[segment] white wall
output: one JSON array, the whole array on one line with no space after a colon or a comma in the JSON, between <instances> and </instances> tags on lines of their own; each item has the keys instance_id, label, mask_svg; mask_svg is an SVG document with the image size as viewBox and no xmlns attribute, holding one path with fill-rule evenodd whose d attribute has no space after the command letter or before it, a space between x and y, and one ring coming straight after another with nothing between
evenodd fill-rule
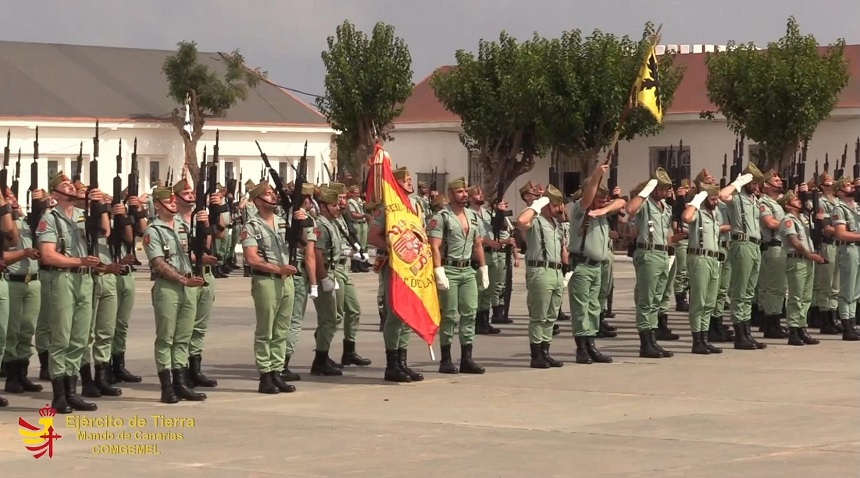
<instances>
[{"instance_id":1,"label":"white wall","mask_svg":"<svg viewBox=\"0 0 860 478\"><path fill-rule=\"evenodd\" d=\"M404 130L395 129L393 134L394 140L384 144L384 148L390 154L393 166L407 167L413 175L420 173L429 173L436 167L440 173L447 172L449 179L468 176L468 152L460 141L456 131L438 131Z\"/></svg>"}]
</instances>

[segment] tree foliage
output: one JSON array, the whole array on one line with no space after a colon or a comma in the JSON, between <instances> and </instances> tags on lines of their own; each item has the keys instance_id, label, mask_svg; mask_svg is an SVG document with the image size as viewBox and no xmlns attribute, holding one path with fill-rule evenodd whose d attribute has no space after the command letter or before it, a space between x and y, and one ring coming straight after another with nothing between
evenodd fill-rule
<instances>
[{"instance_id":1,"label":"tree foliage","mask_svg":"<svg viewBox=\"0 0 860 478\"><path fill-rule=\"evenodd\" d=\"M241 101L246 100L249 90L256 87L259 81L266 78L267 73L258 69L254 70L247 67L243 56L236 50L229 54L220 54L219 59L227 67L224 74L210 70L209 66L198 61L198 54L196 42L178 42L178 50L176 54L168 57L162 66L162 70L168 82L168 96L183 106L175 108L172 113L171 122L177 129L183 138L185 149L185 162L194 181L198 178L199 168L196 158L196 144L203 134L203 128L206 118L215 117L224 117L229 109ZM189 100L193 132L190 138L184 130L185 112L184 103Z\"/></svg>"},{"instance_id":2,"label":"tree foliage","mask_svg":"<svg viewBox=\"0 0 860 478\"><path fill-rule=\"evenodd\" d=\"M779 41L768 44L767 50L760 51L751 43L740 46L730 41L726 51L708 54L706 61L708 71L707 90L708 98L725 118L730 129L759 143L768 167L778 167L795 155L801 142L811 138L819 123L827 118L837 103L839 94L849 82L848 63L843 54L845 42L841 39L822 52L813 35L802 35L794 16L787 20L786 34ZM702 117L714 118L714 112L703 112Z\"/></svg>"},{"instance_id":3,"label":"tree foliage","mask_svg":"<svg viewBox=\"0 0 860 478\"><path fill-rule=\"evenodd\" d=\"M402 38L395 36L394 27L381 22L376 24L370 37L345 20L327 40L328 49L321 54L326 70L324 96L316 100L317 106L334 129L340 132L342 137L338 139L339 153L350 163L341 165L355 173L372 152L376 137L389 141L393 120L402 112L402 105L411 94L413 86L412 80L411 57L407 46Z\"/></svg>"}]
</instances>

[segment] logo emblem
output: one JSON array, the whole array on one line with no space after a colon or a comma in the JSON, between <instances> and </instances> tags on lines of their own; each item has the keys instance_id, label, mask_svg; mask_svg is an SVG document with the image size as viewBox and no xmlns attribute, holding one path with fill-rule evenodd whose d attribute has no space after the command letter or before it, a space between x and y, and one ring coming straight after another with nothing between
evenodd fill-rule
<instances>
[{"instance_id":1,"label":"logo emblem","mask_svg":"<svg viewBox=\"0 0 860 478\"><path fill-rule=\"evenodd\" d=\"M27 450L33 453L34 458L38 459L47 454L48 458L53 458L53 448L54 442L63 437L55 433L53 424L54 418L57 413L55 409L47 405L39 411L38 427L26 421L23 417L19 417L19 434L23 436L23 441Z\"/></svg>"}]
</instances>

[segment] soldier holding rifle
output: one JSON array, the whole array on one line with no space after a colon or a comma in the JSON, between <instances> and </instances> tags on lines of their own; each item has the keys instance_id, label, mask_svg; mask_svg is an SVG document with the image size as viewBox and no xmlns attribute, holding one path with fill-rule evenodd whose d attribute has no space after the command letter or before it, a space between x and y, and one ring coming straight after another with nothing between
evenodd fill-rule
<instances>
[{"instance_id":1,"label":"soldier holding rifle","mask_svg":"<svg viewBox=\"0 0 860 478\"><path fill-rule=\"evenodd\" d=\"M496 290L499 279L499 269L496 251L501 251L503 246L499 241L498 233L494 229L494 216L499 215L498 209L492 212L484 207L485 203L484 193L480 186L472 186L468 191L471 209L477 214L482 224L484 235L482 239L486 263L488 267L488 274L491 285L479 292L478 307L475 330L475 334L499 334L501 330L492 326L490 322L490 312L493 307L493 296ZM504 255L498 253L498 259L504 260ZM497 218L503 220L503 215Z\"/></svg>"},{"instance_id":2,"label":"soldier holding rifle","mask_svg":"<svg viewBox=\"0 0 860 478\"><path fill-rule=\"evenodd\" d=\"M786 279L785 272L786 262L785 249L778 235L780 224L785 215L783 208L777 201L782 194L784 187L782 180L774 170L764 173L760 196L758 200L761 229L761 269L768 273L759 275L757 299L759 310L763 316L764 338L784 339L788 336L782 328L780 323L780 319L786 288ZM801 183L802 190L806 191L806 183Z\"/></svg>"},{"instance_id":3,"label":"soldier holding rifle","mask_svg":"<svg viewBox=\"0 0 860 478\"><path fill-rule=\"evenodd\" d=\"M843 177L836 181L834 188L840 201L831 213L830 220L834 230L835 244L838 248L838 265L840 277L840 290L838 298L838 312L843 331L843 341L859 341L860 337L854 330L858 298L858 273L860 273L860 253L858 253L858 244L860 244L860 213L855 202L855 186L850 178Z\"/></svg>"},{"instance_id":4,"label":"soldier holding rifle","mask_svg":"<svg viewBox=\"0 0 860 478\"><path fill-rule=\"evenodd\" d=\"M819 201L823 214L823 233L821 254L827 262L819 264L814 267L814 295L812 304L809 310L809 327L820 327L821 334L837 334L835 326L838 318L839 269L837 265L839 249L835 244L834 227L832 223L832 214L840 202L834 191L834 180L826 170L816 179L821 193Z\"/></svg>"}]
</instances>

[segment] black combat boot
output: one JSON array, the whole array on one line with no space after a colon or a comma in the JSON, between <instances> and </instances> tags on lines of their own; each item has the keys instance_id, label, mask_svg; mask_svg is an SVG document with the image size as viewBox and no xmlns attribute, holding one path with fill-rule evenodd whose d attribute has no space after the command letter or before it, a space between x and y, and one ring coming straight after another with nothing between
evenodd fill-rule
<instances>
[{"instance_id":1,"label":"black combat boot","mask_svg":"<svg viewBox=\"0 0 860 478\"><path fill-rule=\"evenodd\" d=\"M601 312L600 318L598 326L597 338L613 338L617 337L617 328L609 325L605 318L605 312Z\"/></svg>"},{"instance_id":2,"label":"black combat boot","mask_svg":"<svg viewBox=\"0 0 860 478\"><path fill-rule=\"evenodd\" d=\"M739 323L733 324L733 326L735 333L733 344L735 349L740 350L755 350L756 346L748 339L746 333L745 322L737 322Z\"/></svg>"},{"instance_id":3,"label":"black combat boot","mask_svg":"<svg viewBox=\"0 0 860 478\"><path fill-rule=\"evenodd\" d=\"M789 330L788 345L797 346L801 346L805 345L804 341L800 337L800 328L794 327L790 327Z\"/></svg>"},{"instance_id":4,"label":"black combat boot","mask_svg":"<svg viewBox=\"0 0 860 478\"><path fill-rule=\"evenodd\" d=\"M807 322L809 327L817 328L821 327L820 315L819 308L815 306L811 306L808 311L807 318Z\"/></svg>"},{"instance_id":5,"label":"black combat boot","mask_svg":"<svg viewBox=\"0 0 860 478\"><path fill-rule=\"evenodd\" d=\"M91 364L85 364L79 369L81 381L81 395L90 398L98 398L102 395L93 378Z\"/></svg>"},{"instance_id":6,"label":"black combat boot","mask_svg":"<svg viewBox=\"0 0 860 478\"><path fill-rule=\"evenodd\" d=\"M543 369L547 369L551 367L544 357L541 350L542 343L530 343L530 368Z\"/></svg>"},{"instance_id":7,"label":"black combat boot","mask_svg":"<svg viewBox=\"0 0 860 478\"><path fill-rule=\"evenodd\" d=\"M423 374L416 372L409 368L407 359L408 357L407 348L399 348L397 351L397 362L401 370L402 370L409 376L412 381L416 382L425 380Z\"/></svg>"},{"instance_id":8,"label":"black combat boot","mask_svg":"<svg viewBox=\"0 0 860 478\"><path fill-rule=\"evenodd\" d=\"M490 320L489 316L490 314L489 310L482 310L477 312L476 317L475 333L483 335L493 335L501 333L500 329L494 327L490 324Z\"/></svg>"},{"instance_id":9,"label":"black combat boot","mask_svg":"<svg viewBox=\"0 0 860 478\"><path fill-rule=\"evenodd\" d=\"M560 335L560 327L558 323L555 323L554 325L553 323L552 336Z\"/></svg>"},{"instance_id":10,"label":"black combat boot","mask_svg":"<svg viewBox=\"0 0 860 478\"><path fill-rule=\"evenodd\" d=\"M820 319L821 323L820 328L820 333L824 335L837 335L840 333L837 329L835 324L838 317L838 312L834 310L828 309L828 310L820 312L821 316Z\"/></svg>"},{"instance_id":11,"label":"black combat boot","mask_svg":"<svg viewBox=\"0 0 860 478\"><path fill-rule=\"evenodd\" d=\"M446 345L441 345L441 357L439 369L439 373L450 374L456 374L460 372L457 367L453 365L451 353L451 345L450 344Z\"/></svg>"},{"instance_id":12,"label":"black combat boot","mask_svg":"<svg viewBox=\"0 0 860 478\"><path fill-rule=\"evenodd\" d=\"M559 310L557 318L557 322L567 322L571 321L571 317L560 309Z\"/></svg>"},{"instance_id":13,"label":"black combat boot","mask_svg":"<svg viewBox=\"0 0 860 478\"><path fill-rule=\"evenodd\" d=\"M816 345L820 343L820 341L814 338L809 335L806 328L799 328L799 336L802 341L807 345Z\"/></svg>"},{"instance_id":14,"label":"black combat boot","mask_svg":"<svg viewBox=\"0 0 860 478\"><path fill-rule=\"evenodd\" d=\"M18 377L18 371L17 362L14 361L10 362L2 362L6 371L5 378L6 378L4 390L9 393L18 394L25 392Z\"/></svg>"},{"instance_id":15,"label":"black combat boot","mask_svg":"<svg viewBox=\"0 0 860 478\"><path fill-rule=\"evenodd\" d=\"M49 352L47 351L37 353L40 365L39 380L52 381L49 374L48 361L49 363Z\"/></svg>"},{"instance_id":16,"label":"black combat boot","mask_svg":"<svg viewBox=\"0 0 860 478\"><path fill-rule=\"evenodd\" d=\"M460 373L471 374L485 374L485 369L474 362L472 358L473 344L469 344L467 345L461 345Z\"/></svg>"},{"instance_id":17,"label":"black combat boot","mask_svg":"<svg viewBox=\"0 0 860 478\"><path fill-rule=\"evenodd\" d=\"M652 346L659 352L663 358L669 358L674 356L674 352L669 351L664 349L658 344L657 340L657 330L652 328L650 332L651 342Z\"/></svg>"},{"instance_id":18,"label":"black combat boot","mask_svg":"<svg viewBox=\"0 0 860 478\"><path fill-rule=\"evenodd\" d=\"M171 372L168 368L159 372L158 375L161 387L161 396L160 401L163 403L173 404L179 402L180 400L176 394L175 390L171 381Z\"/></svg>"},{"instance_id":19,"label":"black combat boot","mask_svg":"<svg viewBox=\"0 0 860 478\"><path fill-rule=\"evenodd\" d=\"M206 377L202 372L202 355L191 355L189 358L189 365L190 383L191 387L196 387L213 388L217 386L217 380Z\"/></svg>"},{"instance_id":20,"label":"black combat boot","mask_svg":"<svg viewBox=\"0 0 860 478\"><path fill-rule=\"evenodd\" d=\"M114 387L108 382L108 374L109 364L95 364L94 367L95 373L94 382L99 391L102 396L122 396L122 391L120 388Z\"/></svg>"},{"instance_id":21,"label":"black combat boot","mask_svg":"<svg viewBox=\"0 0 860 478\"><path fill-rule=\"evenodd\" d=\"M317 376L342 376L342 370L336 367L332 366L328 351L321 351L317 350L315 353L315 357L311 367L311 374Z\"/></svg>"},{"instance_id":22,"label":"black combat boot","mask_svg":"<svg viewBox=\"0 0 860 478\"><path fill-rule=\"evenodd\" d=\"M747 322L743 322L744 326L744 330L746 335L746 339L753 344L756 349L763 349L767 348L767 344L759 342L751 335L751 325L750 321L745 321Z\"/></svg>"},{"instance_id":23,"label":"black combat boot","mask_svg":"<svg viewBox=\"0 0 860 478\"><path fill-rule=\"evenodd\" d=\"M750 319L751 326L759 326L763 325L762 320L763 311L759 309L757 303L753 303L751 306L751 321Z\"/></svg>"},{"instance_id":24,"label":"black combat boot","mask_svg":"<svg viewBox=\"0 0 860 478\"><path fill-rule=\"evenodd\" d=\"M583 336L574 336L576 346L575 357L575 362L578 364L592 364L593 362L588 352L588 346L587 337Z\"/></svg>"},{"instance_id":25,"label":"black combat boot","mask_svg":"<svg viewBox=\"0 0 860 478\"><path fill-rule=\"evenodd\" d=\"M639 334L640 342L640 346L639 357L644 358L662 358L663 356L661 352L656 348L654 346L651 341L651 329L646 331L640 331Z\"/></svg>"},{"instance_id":26,"label":"black combat boot","mask_svg":"<svg viewBox=\"0 0 860 478\"><path fill-rule=\"evenodd\" d=\"M610 309L606 309L604 314L607 319L616 318L616 316L612 310ZM612 328L613 332L615 329L616 328Z\"/></svg>"},{"instance_id":27,"label":"black combat boot","mask_svg":"<svg viewBox=\"0 0 860 478\"><path fill-rule=\"evenodd\" d=\"M142 378L131 373L125 368L125 352L121 353L116 353L112 354L111 362L112 370L112 376L117 381L113 383L123 382L130 383L141 383Z\"/></svg>"},{"instance_id":28,"label":"black combat boot","mask_svg":"<svg viewBox=\"0 0 860 478\"><path fill-rule=\"evenodd\" d=\"M196 401L204 401L207 397L205 393L196 392L190 387L189 378L189 372L187 368L172 369L174 391L181 400Z\"/></svg>"},{"instance_id":29,"label":"black combat boot","mask_svg":"<svg viewBox=\"0 0 860 478\"><path fill-rule=\"evenodd\" d=\"M65 383L66 401L71 407L73 409L77 411L93 411L97 410L97 404L85 402L81 397L77 395L77 388L78 376L64 376Z\"/></svg>"},{"instance_id":30,"label":"black combat boot","mask_svg":"<svg viewBox=\"0 0 860 478\"><path fill-rule=\"evenodd\" d=\"M782 329L781 323L781 319L779 315L771 315L765 317L765 325L764 338L781 339L788 338L788 334Z\"/></svg>"},{"instance_id":31,"label":"black combat boot","mask_svg":"<svg viewBox=\"0 0 860 478\"><path fill-rule=\"evenodd\" d=\"M706 349L710 351L713 354L720 354L723 352L721 348L716 347L710 344L708 337L708 332L701 331L703 332L699 332L700 337Z\"/></svg>"},{"instance_id":32,"label":"black combat boot","mask_svg":"<svg viewBox=\"0 0 860 478\"><path fill-rule=\"evenodd\" d=\"M251 270L249 265L245 264L243 264L243 277L250 277L251 275Z\"/></svg>"},{"instance_id":33,"label":"black combat boot","mask_svg":"<svg viewBox=\"0 0 860 478\"><path fill-rule=\"evenodd\" d=\"M7 362L0 362L0 378L5 378L8 376L7 373Z\"/></svg>"},{"instance_id":34,"label":"black combat boot","mask_svg":"<svg viewBox=\"0 0 860 478\"><path fill-rule=\"evenodd\" d=\"M611 318L615 318L615 314L608 310L603 309L600 316L601 321L600 328L612 332L617 331L617 327L610 324L605 319Z\"/></svg>"},{"instance_id":35,"label":"black combat boot","mask_svg":"<svg viewBox=\"0 0 860 478\"><path fill-rule=\"evenodd\" d=\"M693 346L692 344L691 354L710 355L711 353L709 349L705 346L702 337L699 332L692 332Z\"/></svg>"},{"instance_id":36,"label":"black combat boot","mask_svg":"<svg viewBox=\"0 0 860 478\"><path fill-rule=\"evenodd\" d=\"M397 353L398 354L397 350L386 350L386 367L384 373L384 381L403 383L408 383L412 381L410 377L399 365Z\"/></svg>"},{"instance_id":37,"label":"black combat boot","mask_svg":"<svg viewBox=\"0 0 860 478\"><path fill-rule=\"evenodd\" d=\"M542 342L540 345L540 350L546 362L551 367L556 368L564 366L563 362L557 360L550 356L550 342Z\"/></svg>"},{"instance_id":38,"label":"black combat boot","mask_svg":"<svg viewBox=\"0 0 860 478\"><path fill-rule=\"evenodd\" d=\"M281 374L282 379L287 382L299 381L302 379L298 374L291 371L288 366L290 361L291 356L285 356L284 368Z\"/></svg>"},{"instance_id":39,"label":"black combat boot","mask_svg":"<svg viewBox=\"0 0 860 478\"><path fill-rule=\"evenodd\" d=\"M672 341L679 340L679 335L672 333L672 330L668 326L668 314L658 314L658 327L655 332L657 340Z\"/></svg>"},{"instance_id":40,"label":"black combat boot","mask_svg":"<svg viewBox=\"0 0 860 478\"><path fill-rule=\"evenodd\" d=\"M676 307L676 311L681 312L685 312L689 311L689 305L686 296L685 292L680 294L675 294Z\"/></svg>"},{"instance_id":41,"label":"black combat boot","mask_svg":"<svg viewBox=\"0 0 860 478\"><path fill-rule=\"evenodd\" d=\"M29 364L29 360L17 360L18 372L18 380L22 387L24 392L40 392L43 390L43 386L39 384L36 384L29 380L28 375Z\"/></svg>"},{"instance_id":42,"label":"black combat boot","mask_svg":"<svg viewBox=\"0 0 860 478\"><path fill-rule=\"evenodd\" d=\"M841 323L843 330L842 341L856 341L860 340L860 335L858 335L854 328L848 319L842 319Z\"/></svg>"},{"instance_id":43,"label":"black combat boot","mask_svg":"<svg viewBox=\"0 0 860 478\"><path fill-rule=\"evenodd\" d=\"M343 352L341 364L344 366L354 365L361 366L367 366L371 364L371 360L362 357L356 353L356 342L344 339L343 342Z\"/></svg>"},{"instance_id":44,"label":"black combat boot","mask_svg":"<svg viewBox=\"0 0 860 478\"><path fill-rule=\"evenodd\" d=\"M590 336L584 338L586 341L587 349L589 357L596 363L612 363L613 359L609 356L603 355L596 347L595 341L596 337Z\"/></svg>"},{"instance_id":45,"label":"black combat boot","mask_svg":"<svg viewBox=\"0 0 860 478\"><path fill-rule=\"evenodd\" d=\"M61 414L69 414L73 411L66 398L66 393L65 378L63 377L51 379L52 393L53 391L53 398L51 407Z\"/></svg>"},{"instance_id":46,"label":"black combat boot","mask_svg":"<svg viewBox=\"0 0 860 478\"><path fill-rule=\"evenodd\" d=\"M268 373L269 374L273 383L281 393L291 393L296 391L296 387L292 385L285 382L283 378L282 372L273 371Z\"/></svg>"},{"instance_id":47,"label":"black combat boot","mask_svg":"<svg viewBox=\"0 0 860 478\"><path fill-rule=\"evenodd\" d=\"M722 343L723 342L728 342L728 341L723 333L722 326L723 321L722 316L717 317L711 317L709 324L709 329L707 333L707 337L710 342Z\"/></svg>"},{"instance_id":48,"label":"black combat boot","mask_svg":"<svg viewBox=\"0 0 860 478\"><path fill-rule=\"evenodd\" d=\"M492 307L493 315L490 323L499 324L512 324L513 320L505 314L505 305L497 305Z\"/></svg>"},{"instance_id":49,"label":"black combat boot","mask_svg":"<svg viewBox=\"0 0 860 478\"><path fill-rule=\"evenodd\" d=\"M261 372L259 380L258 393L265 394L277 394L280 392L278 388L274 383L272 374L267 372L262 374Z\"/></svg>"}]
</instances>

